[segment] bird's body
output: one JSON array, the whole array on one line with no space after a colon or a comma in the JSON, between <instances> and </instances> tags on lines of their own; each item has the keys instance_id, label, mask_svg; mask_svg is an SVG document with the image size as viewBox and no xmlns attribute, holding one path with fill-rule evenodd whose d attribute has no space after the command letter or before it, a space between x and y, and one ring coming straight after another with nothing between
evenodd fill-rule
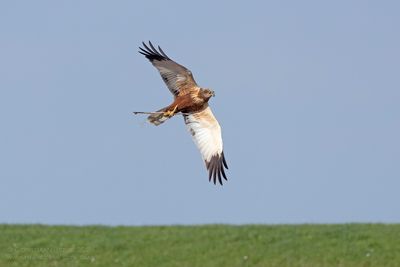
<instances>
[{"instance_id":1,"label":"bird's body","mask_svg":"<svg viewBox=\"0 0 400 267\"><path fill-rule=\"evenodd\" d=\"M159 125L176 114L183 113L185 123L192 136L195 143L199 149L209 172L209 179L213 179L215 184L217 179L222 186L222 177L227 180L224 168L228 169L224 155L220 125L214 116L207 102L216 94L212 90L199 87L196 83L190 71L172 60L166 55L159 46L157 51L150 41L148 46L143 43L145 49L141 48L139 52L149 59L152 64L159 70L162 78L171 92L174 96L174 101L166 107L155 112L148 117L148 121L155 125Z\"/></svg>"},{"instance_id":2,"label":"bird's body","mask_svg":"<svg viewBox=\"0 0 400 267\"><path fill-rule=\"evenodd\" d=\"M190 91L187 91L176 96L174 99L173 103L157 112L165 112L159 114L151 115L147 118L152 124L158 125L162 123L169 118L174 114L179 113L185 114L199 112L203 110L208 107L208 100L211 97L203 94L204 89L198 87Z\"/></svg>"}]
</instances>

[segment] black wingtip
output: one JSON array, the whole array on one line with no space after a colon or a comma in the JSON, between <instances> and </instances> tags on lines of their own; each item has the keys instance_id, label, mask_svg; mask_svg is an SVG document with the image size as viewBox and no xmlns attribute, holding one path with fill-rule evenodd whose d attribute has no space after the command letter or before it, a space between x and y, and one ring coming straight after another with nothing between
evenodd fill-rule
<instances>
[{"instance_id":1,"label":"black wingtip","mask_svg":"<svg viewBox=\"0 0 400 267\"><path fill-rule=\"evenodd\" d=\"M158 45L158 50L155 48L151 41L148 41L148 45L144 42L142 42L143 47L139 47L140 50L138 52L143 55L152 62L154 60L162 61L163 60L170 60L170 59Z\"/></svg>"},{"instance_id":2,"label":"black wingtip","mask_svg":"<svg viewBox=\"0 0 400 267\"><path fill-rule=\"evenodd\" d=\"M223 152L222 153L218 155L218 154L212 156L210 160L205 162L206 163L206 167L209 173L209 179L210 183L211 181L215 184L216 184L218 179L219 184L223 186L223 182L222 178L227 181L228 180L226 175L225 172L224 168L228 169L227 166L225 158Z\"/></svg>"},{"instance_id":3,"label":"black wingtip","mask_svg":"<svg viewBox=\"0 0 400 267\"><path fill-rule=\"evenodd\" d=\"M224 165L226 169L229 169L225 159L224 153L222 150L222 159L223 165Z\"/></svg>"}]
</instances>

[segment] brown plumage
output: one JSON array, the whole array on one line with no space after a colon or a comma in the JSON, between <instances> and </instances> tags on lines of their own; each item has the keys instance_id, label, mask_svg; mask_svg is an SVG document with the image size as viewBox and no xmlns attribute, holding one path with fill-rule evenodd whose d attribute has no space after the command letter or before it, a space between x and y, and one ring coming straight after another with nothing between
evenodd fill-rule
<instances>
[{"instance_id":1,"label":"brown plumage","mask_svg":"<svg viewBox=\"0 0 400 267\"><path fill-rule=\"evenodd\" d=\"M174 96L174 100L171 104L164 108L159 110L148 117L149 122L155 125L159 125L178 113L182 113L184 118L185 123L192 136L195 143L199 149L209 172L209 180L213 179L214 185L217 179L222 186L222 178L227 179L224 168L228 169L224 156L220 125L214 116L208 104L211 97L215 95L213 90L200 88L196 83L190 70L170 59L158 45L158 51L150 41L148 46L143 42L144 48L139 47L139 53L143 54L158 70L163 80L171 92Z\"/></svg>"}]
</instances>

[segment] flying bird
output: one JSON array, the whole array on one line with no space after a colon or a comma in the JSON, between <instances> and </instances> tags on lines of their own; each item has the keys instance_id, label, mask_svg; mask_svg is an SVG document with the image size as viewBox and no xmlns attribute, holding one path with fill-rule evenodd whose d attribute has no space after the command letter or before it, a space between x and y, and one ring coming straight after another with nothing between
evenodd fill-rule
<instances>
[{"instance_id":1,"label":"flying bird","mask_svg":"<svg viewBox=\"0 0 400 267\"><path fill-rule=\"evenodd\" d=\"M208 103L211 97L215 96L214 90L206 88L202 88L197 85L190 70L174 61L166 55L159 45L157 50L149 40L149 44L142 42L143 48L139 46L139 52L146 57L159 72L163 80L174 97L174 101L169 105L155 112L133 112L137 114L149 113L148 121L157 126L163 123L170 118L178 114L182 114L186 125L193 138L194 142L198 148L204 161L209 174L209 181L213 181L216 185L217 177L220 184L222 185L222 178L227 180L224 168L228 169L223 150L223 144L221 134L221 128L218 122L214 116Z\"/></svg>"}]
</instances>

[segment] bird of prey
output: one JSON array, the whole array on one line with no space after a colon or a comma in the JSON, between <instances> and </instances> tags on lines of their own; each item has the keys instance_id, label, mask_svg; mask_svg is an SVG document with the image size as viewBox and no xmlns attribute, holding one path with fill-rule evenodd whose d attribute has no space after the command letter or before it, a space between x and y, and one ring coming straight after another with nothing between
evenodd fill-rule
<instances>
[{"instance_id":1,"label":"bird of prey","mask_svg":"<svg viewBox=\"0 0 400 267\"><path fill-rule=\"evenodd\" d=\"M215 185L217 180L222 185L222 178L227 179L224 168L228 169L223 150L223 144L221 134L221 127L211 111L208 103L211 97L215 96L214 91L206 88L202 88L197 85L190 70L170 59L158 45L158 51L149 40L149 44L142 42L143 48L139 46L139 52L146 57L159 72L163 80L174 97L173 103L155 112L149 112L148 121L157 126L163 123L168 119L177 114L182 114L186 125L192 137L200 152L209 173L209 181L213 181ZM136 114L147 112L135 112Z\"/></svg>"}]
</instances>

